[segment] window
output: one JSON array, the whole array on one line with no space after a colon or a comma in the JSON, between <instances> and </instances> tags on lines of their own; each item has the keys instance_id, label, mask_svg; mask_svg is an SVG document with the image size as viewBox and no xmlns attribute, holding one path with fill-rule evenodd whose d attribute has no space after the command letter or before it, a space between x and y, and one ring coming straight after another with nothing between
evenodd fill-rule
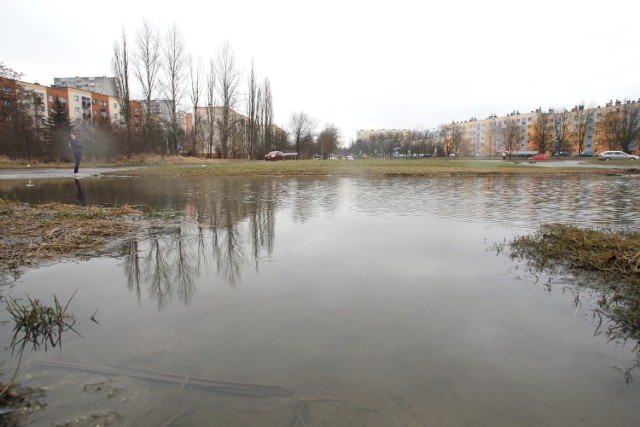
<instances>
[{"instance_id":1,"label":"window","mask_svg":"<svg viewBox=\"0 0 640 427\"><path fill-rule=\"evenodd\" d=\"M54 96L53 95L49 95L48 97L48 101L51 102L55 101L54 100Z\"/></svg>"},{"instance_id":2,"label":"window","mask_svg":"<svg viewBox=\"0 0 640 427\"><path fill-rule=\"evenodd\" d=\"M80 108L79 107L75 107L74 111L76 112L74 113L79 113L80 112Z\"/></svg>"},{"instance_id":3,"label":"window","mask_svg":"<svg viewBox=\"0 0 640 427\"><path fill-rule=\"evenodd\" d=\"M77 102L79 101L79 97L76 95L74 95L74 101Z\"/></svg>"},{"instance_id":4,"label":"window","mask_svg":"<svg viewBox=\"0 0 640 427\"><path fill-rule=\"evenodd\" d=\"M96 99L93 99L92 102L93 105L96 105L97 101Z\"/></svg>"}]
</instances>

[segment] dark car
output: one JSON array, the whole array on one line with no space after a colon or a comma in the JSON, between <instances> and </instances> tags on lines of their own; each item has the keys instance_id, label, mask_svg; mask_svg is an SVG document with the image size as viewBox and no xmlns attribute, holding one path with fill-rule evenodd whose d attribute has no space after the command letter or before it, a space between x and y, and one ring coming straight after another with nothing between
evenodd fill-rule
<instances>
[{"instance_id":1,"label":"dark car","mask_svg":"<svg viewBox=\"0 0 640 427\"><path fill-rule=\"evenodd\" d=\"M559 151L561 152L556 152L552 155L557 156L569 156L569 152L565 151Z\"/></svg>"},{"instance_id":2,"label":"dark car","mask_svg":"<svg viewBox=\"0 0 640 427\"><path fill-rule=\"evenodd\" d=\"M272 151L265 155L265 160L267 161L271 160L275 161L280 160L284 160L284 153L280 151Z\"/></svg>"},{"instance_id":3,"label":"dark car","mask_svg":"<svg viewBox=\"0 0 640 427\"><path fill-rule=\"evenodd\" d=\"M582 151L584 152L580 153L580 156L585 157L592 157L593 155L592 151Z\"/></svg>"}]
</instances>

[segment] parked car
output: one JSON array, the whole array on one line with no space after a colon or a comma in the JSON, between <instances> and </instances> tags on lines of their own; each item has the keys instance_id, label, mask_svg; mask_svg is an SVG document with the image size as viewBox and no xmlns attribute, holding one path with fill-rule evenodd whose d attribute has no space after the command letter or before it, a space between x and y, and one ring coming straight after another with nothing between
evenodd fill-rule
<instances>
[{"instance_id":1,"label":"parked car","mask_svg":"<svg viewBox=\"0 0 640 427\"><path fill-rule=\"evenodd\" d=\"M559 151L561 152L556 152L552 155L557 156L569 156L569 152L565 151Z\"/></svg>"},{"instance_id":2,"label":"parked car","mask_svg":"<svg viewBox=\"0 0 640 427\"><path fill-rule=\"evenodd\" d=\"M592 151L582 151L584 152L580 153L580 156L585 157L592 157L593 155Z\"/></svg>"},{"instance_id":3,"label":"parked car","mask_svg":"<svg viewBox=\"0 0 640 427\"><path fill-rule=\"evenodd\" d=\"M284 160L284 153L280 151L272 151L265 155L265 160L267 161L271 160L275 161L280 160Z\"/></svg>"},{"instance_id":4,"label":"parked car","mask_svg":"<svg viewBox=\"0 0 640 427\"><path fill-rule=\"evenodd\" d=\"M323 158L322 155L318 154L314 154L316 155L313 155L313 159L318 160Z\"/></svg>"},{"instance_id":5,"label":"parked car","mask_svg":"<svg viewBox=\"0 0 640 427\"><path fill-rule=\"evenodd\" d=\"M622 151L603 151L598 156L598 160L603 160L607 161L612 160L638 160L640 156L632 155L628 154Z\"/></svg>"},{"instance_id":6,"label":"parked car","mask_svg":"<svg viewBox=\"0 0 640 427\"><path fill-rule=\"evenodd\" d=\"M547 160L549 155L545 154L540 153L542 154L537 154L528 158L528 160L538 161L541 160Z\"/></svg>"}]
</instances>

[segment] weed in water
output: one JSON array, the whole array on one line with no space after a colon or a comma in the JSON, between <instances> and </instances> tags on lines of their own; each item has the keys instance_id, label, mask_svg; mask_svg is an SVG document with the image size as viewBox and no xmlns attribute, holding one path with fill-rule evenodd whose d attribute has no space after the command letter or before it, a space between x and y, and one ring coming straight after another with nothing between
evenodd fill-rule
<instances>
[{"instance_id":1,"label":"weed in water","mask_svg":"<svg viewBox=\"0 0 640 427\"><path fill-rule=\"evenodd\" d=\"M27 296L27 304L22 304L15 299L8 297L6 303L6 308L14 323L14 333L11 344L12 354L18 354L19 360L18 365L10 382L2 386L0 390L0 399L4 397L17 377L24 350L29 344L34 351L43 347L46 352L51 347L62 347L62 333L70 330L81 336L73 327L76 323L74 317L66 312L77 290L63 306L54 294L54 306L48 306L41 303L39 299L35 299Z\"/></svg>"}]
</instances>

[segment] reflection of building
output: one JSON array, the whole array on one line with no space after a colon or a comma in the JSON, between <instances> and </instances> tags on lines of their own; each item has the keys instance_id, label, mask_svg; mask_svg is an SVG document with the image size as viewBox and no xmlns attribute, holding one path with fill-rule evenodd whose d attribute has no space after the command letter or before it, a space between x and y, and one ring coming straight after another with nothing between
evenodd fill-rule
<instances>
[{"instance_id":1,"label":"reflection of building","mask_svg":"<svg viewBox=\"0 0 640 427\"><path fill-rule=\"evenodd\" d=\"M54 77L54 86L61 88L74 88L79 90L101 94L109 96L116 96L116 77L75 77L69 77L65 78L59 77Z\"/></svg>"}]
</instances>

